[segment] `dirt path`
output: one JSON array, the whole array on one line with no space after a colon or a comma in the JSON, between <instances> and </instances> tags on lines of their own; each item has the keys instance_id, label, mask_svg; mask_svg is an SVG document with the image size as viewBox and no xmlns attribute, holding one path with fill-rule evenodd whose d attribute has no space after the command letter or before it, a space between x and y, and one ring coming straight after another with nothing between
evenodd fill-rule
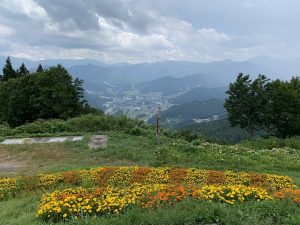
<instances>
[{"instance_id":1,"label":"dirt path","mask_svg":"<svg viewBox=\"0 0 300 225\"><path fill-rule=\"evenodd\" d=\"M23 168L24 168L26 163L16 159L15 157L11 156L8 152L4 151L0 151L0 175L3 174L13 174L18 171L19 171Z\"/></svg>"}]
</instances>

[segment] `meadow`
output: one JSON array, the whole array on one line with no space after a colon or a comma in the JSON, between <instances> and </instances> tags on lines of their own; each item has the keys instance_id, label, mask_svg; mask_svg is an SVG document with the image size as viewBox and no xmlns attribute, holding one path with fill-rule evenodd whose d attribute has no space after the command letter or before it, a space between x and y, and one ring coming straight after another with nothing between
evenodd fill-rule
<instances>
[{"instance_id":1,"label":"meadow","mask_svg":"<svg viewBox=\"0 0 300 225\"><path fill-rule=\"evenodd\" d=\"M0 136L5 137L51 136L70 134L84 134L84 141L54 144L13 145L9 146L0 145L0 154L4 160L0 161L0 166L11 162L13 166L4 168L0 170L1 179L21 177L16 183L17 187L16 192L8 192L5 198L0 203L0 224L97 224L235 224L300 224L300 209L298 201L298 192L291 194L286 194L288 189L297 190L300 185L300 138L293 138L284 140L275 138L253 140L234 145L221 145L200 139L189 141L168 130L163 130L162 144L157 147L154 129L136 121L123 118L112 118L100 116L89 115L67 121L40 121L12 129L2 126L0 130ZM48 219L43 216L36 217L42 203L41 197L49 195L56 198L66 195L78 197L95 196L95 202L105 199L103 193L109 192L115 199L122 198L127 203L116 213L108 213L92 211L90 214L82 212L77 215L60 213L57 219ZM149 179L138 177L140 194L134 197L135 204L129 201L125 192L136 193L136 189L131 189L133 184L127 178L121 179L123 174L129 174L132 179L132 171L144 168L147 172L141 174ZM88 147L88 142L92 133L106 134L109 138L107 150L99 151L91 151ZM53 185L33 185L39 178L43 173L46 177L55 174L65 174ZM82 179L80 171L96 171L100 169L102 173L97 173L98 180ZM140 180L155 179L148 174L148 169L155 172L160 168L167 172L162 172L153 183L144 183ZM185 181L195 176L185 171L202 171L203 179L196 183ZM270 186L274 180L280 179L279 184L283 180L293 186ZM233 190L234 195L230 199L220 200L221 192L232 193ZM114 174L116 169L127 168L128 173ZM111 182L111 177L124 181L115 183ZM114 171L114 173L103 173L103 168ZM205 198L206 190L214 190ZM169 177L166 182L161 176L165 174ZM105 203L99 202L92 210ZM237 176L231 176L227 174L240 174ZM228 201L235 200L232 205ZM47 182L54 181L47 178ZM78 192L79 187L84 189ZM178 171L174 173L169 171Z\"/></svg>"}]
</instances>

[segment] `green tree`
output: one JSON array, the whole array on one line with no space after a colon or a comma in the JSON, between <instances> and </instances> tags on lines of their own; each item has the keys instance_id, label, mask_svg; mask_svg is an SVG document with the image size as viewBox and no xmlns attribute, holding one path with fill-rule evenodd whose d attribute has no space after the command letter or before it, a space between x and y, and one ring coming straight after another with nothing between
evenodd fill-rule
<instances>
[{"instance_id":1,"label":"green tree","mask_svg":"<svg viewBox=\"0 0 300 225\"><path fill-rule=\"evenodd\" d=\"M272 82L268 85L267 91L268 95L268 101L264 118L264 124L266 128L271 134L279 137L284 138L296 135L300 135L300 81L299 77L294 77L289 81L284 81L276 80Z\"/></svg>"},{"instance_id":2,"label":"green tree","mask_svg":"<svg viewBox=\"0 0 300 225\"><path fill-rule=\"evenodd\" d=\"M18 71L17 69L17 75L20 76L28 75L29 73L29 72L26 67L24 63L22 63L19 69Z\"/></svg>"},{"instance_id":3,"label":"green tree","mask_svg":"<svg viewBox=\"0 0 300 225\"><path fill-rule=\"evenodd\" d=\"M259 75L258 78L253 81L250 79L249 75L245 75L241 72L234 83L230 83L229 88L227 92L228 98L226 98L224 106L228 112L228 119L232 127L238 125L242 128L245 128L253 138L255 135L257 130L261 129L263 121L263 117L266 106L267 101L266 92L266 88L269 80L263 75Z\"/></svg>"},{"instance_id":4,"label":"green tree","mask_svg":"<svg viewBox=\"0 0 300 225\"><path fill-rule=\"evenodd\" d=\"M17 72L13 69L12 64L10 58L11 57L7 57L6 62L4 66L2 72L3 70L3 75L0 77L1 81L6 81L12 78L16 78L18 76Z\"/></svg>"},{"instance_id":5,"label":"green tree","mask_svg":"<svg viewBox=\"0 0 300 225\"><path fill-rule=\"evenodd\" d=\"M39 73L44 71L44 70L41 64L39 64L36 71L37 72Z\"/></svg>"},{"instance_id":6,"label":"green tree","mask_svg":"<svg viewBox=\"0 0 300 225\"><path fill-rule=\"evenodd\" d=\"M83 94L82 82L76 82L76 86L71 76L65 68L60 65L49 68L41 73L36 72L30 76L22 76L15 79L10 79L0 84L0 119L2 122L6 122L13 127L23 124L27 122L31 122L37 119L45 119L56 118L65 119L85 113L92 112L92 107L88 108L85 102L79 97Z\"/></svg>"},{"instance_id":7,"label":"green tree","mask_svg":"<svg viewBox=\"0 0 300 225\"><path fill-rule=\"evenodd\" d=\"M42 73L36 73L34 77L35 77L35 84L36 94L34 95L32 100L34 108L40 109L38 116L38 118L44 118L42 119L53 118L59 118L64 119L75 116L80 114L81 107L81 103L79 98L71 76L65 68L61 65L57 65L46 70Z\"/></svg>"}]
</instances>

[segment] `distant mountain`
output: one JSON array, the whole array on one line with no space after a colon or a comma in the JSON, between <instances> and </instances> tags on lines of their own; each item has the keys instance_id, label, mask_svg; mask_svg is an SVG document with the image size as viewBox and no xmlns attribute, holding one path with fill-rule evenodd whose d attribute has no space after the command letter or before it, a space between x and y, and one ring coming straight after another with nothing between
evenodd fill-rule
<instances>
[{"instance_id":1,"label":"distant mountain","mask_svg":"<svg viewBox=\"0 0 300 225\"><path fill-rule=\"evenodd\" d=\"M261 67L263 66L265 69L261 68L261 69L260 73L266 75L271 78L274 79L289 79L293 76L300 76L300 66L299 68L300 62L300 58L295 58L287 60L284 60L276 59L266 56L260 56L248 60L248 62Z\"/></svg>"},{"instance_id":2,"label":"distant mountain","mask_svg":"<svg viewBox=\"0 0 300 225\"><path fill-rule=\"evenodd\" d=\"M294 75L300 75L300 58L288 60L279 60L263 56L240 62L228 60L204 63L200 62L174 61L166 61L150 63L129 64L127 63L107 64L95 60L83 59L77 59L73 60L63 59L44 60L36 61L11 57L14 67L17 68L24 62L28 69L34 70L40 62L45 67L55 65L59 63L66 67L74 77L79 77L84 80L92 82L100 85L98 91L102 88L101 83L107 82L113 85L123 85L134 84L158 79L169 76L176 78L180 78L193 74L201 74L203 80L204 86L211 87L227 86L229 82L234 81L238 73L242 72L248 74L255 76L259 74L264 74L271 78L276 78L287 79ZM2 68L5 62L6 56L0 56L0 67Z\"/></svg>"},{"instance_id":3,"label":"distant mountain","mask_svg":"<svg viewBox=\"0 0 300 225\"><path fill-rule=\"evenodd\" d=\"M187 91L195 87L200 86L206 85L206 79L207 75L205 74L194 74L196 75L192 75L179 78L175 78L170 76L163 77L155 80L143 82L143 83L138 84L137 89L142 93L156 92L160 92L164 95L169 95L176 94Z\"/></svg>"},{"instance_id":4,"label":"distant mountain","mask_svg":"<svg viewBox=\"0 0 300 225\"><path fill-rule=\"evenodd\" d=\"M213 98L218 99L224 100L226 96L226 93L227 87L208 88L204 87L196 87L177 97L173 99L172 98L172 103L178 104L182 104L194 101L201 101Z\"/></svg>"},{"instance_id":5,"label":"distant mountain","mask_svg":"<svg viewBox=\"0 0 300 225\"><path fill-rule=\"evenodd\" d=\"M12 63L13 67L16 69L24 62L27 68L33 70L40 64L44 67L54 66L55 65L60 64L67 68L78 65L86 65L90 64L103 66L107 66L107 64L100 62L96 60L82 59L57 59L41 60L37 60L35 61L21 58L11 57L10 56ZM0 56L0 67L2 68L5 63L5 61L7 58L7 56Z\"/></svg>"},{"instance_id":6,"label":"distant mountain","mask_svg":"<svg viewBox=\"0 0 300 225\"><path fill-rule=\"evenodd\" d=\"M205 63L194 62L174 61L165 61L152 63L105 65L107 66L95 65L82 65L71 67L70 71L74 76L78 76L85 80L91 80L97 83L108 82L114 85L134 84L148 82L142 85L142 90L146 92L150 91L172 93L177 92L177 90L185 89L185 81L183 86L178 88L177 82L181 82L183 80L174 80L169 77L180 78L189 76L193 79L198 76L199 76L198 82L196 86L217 87L227 86L231 82L235 80L238 73L242 72L246 74L249 74L255 77L259 74L264 74L273 79L276 78L280 78L285 79L297 74L299 70L300 59L296 59L288 61L278 61L274 59L274 64L271 59L260 62L259 60L252 59L250 60L241 62L237 62L229 60ZM166 82L171 82L170 84L174 85L174 90L170 87L166 88ZM195 85L191 85L187 82L187 86L195 87ZM154 81L152 83L148 81Z\"/></svg>"},{"instance_id":7,"label":"distant mountain","mask_svg":"<svg viewBox=\"0 0 300 225\"><path fill-rule=\"evenodd\" d=\"M226 115L226 112L224 108L224 100L214 99L211 99L203 101L194 101L187 103L173 106L166 110L161 112L161 120L162 126L170 128L178 128L194 122L194 120L203 120L212 118L214 115L221 116L219 117ZM153 116L148 122L152 124L156 124L156 116Z\"/></svg>"}]
</instances>

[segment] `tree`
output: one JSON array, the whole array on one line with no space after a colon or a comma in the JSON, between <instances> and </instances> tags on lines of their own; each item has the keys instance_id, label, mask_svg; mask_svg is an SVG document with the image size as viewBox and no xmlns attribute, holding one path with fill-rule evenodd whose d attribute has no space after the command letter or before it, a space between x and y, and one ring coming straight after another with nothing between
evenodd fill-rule
<instances>
[{"instance_id":1,"label":"tree","mask_svg":"<svg viewBox=\"0 0 300 225\"><path fill-rule=\"evenodd\" d=\"M17 75L20 76L28 75L29 73L29 72L26 67L24 63L22 63L19 69L18 71L17 69Z\"/></svg>"},{"instance_id":2,"label":"tree","mask_svg":"<svg viewBox=\"0 0 300 225\"><path fill-rule=\"evenodd\" d=\"M294 135L300 135L300 81L299 77L293 77L290 82L286 81L275 80L269 84L267 89L268 99L265 116L264 117L264 124L267 130L273 135L283 138L290 137Z\"/></svg>"},{"instance_id":3,"label":"tree","mask_svg":"<svg viewBox=\"0 0 300 225\"><path fill-rule=\"evenodd\" d=\"M259 77L252 82L250 79L249 75L245 75L241 72L236 79L235 83L230 83L228 91L226 93L228 96L225 101L224 107L228 110L228 119L232 127L239 125L239 126L246 129L253 138L257 130L259 130L262 126L263 117L267 101L266 92L266 88L269 80L263 75L259 75Z\"/></svg>"},{"instance_id":4,"label":"tree","mask_svg":"<svg viewBox=\"0 0 300 225\"><path fill-rule=\"evenodd\" d=\"M35 77L35 88L36 90L32 100L32 106L39 109L38 118L48 119L49 118L57 118L66 119L80 114L82 105L81 101L78 97L77 91L73 83L72 77L64 67L60 65L46 69L43 73L36 73L34 77Z\"/></svg>"},{"instance_id":5,"label":"tree","mask_svg":"<svg viewBox=\"0 0 300 225\"><path fill-rule=\"evenodd\" d=\"M37 70L35 71L39 73L44 71L44 70L41 64L39 64Z\"/></svg>"},{"instance_id":6,"label":"tree","mask_svg":"<svg viewBox=\"0 0 300 225\"><path fill-rule=\"evenodd\" d=\"M21 125L27 122L31 122L37 119L49 119L54 118L65 119L79 115L82 113L94 112L92 108L90 107L80 98L83 94L82 81L75 82L65 68L60 65L57 65L48 69L41 73L39 72L34 73L29 76L22 76L15 79L10 79L0 84L0 122L6 122L13 127Z\"/></svg>"},{"instance_id":7,"label":"tree","mask_svg":"<svg viewBox=\"0 0 300 225\"><path fill-rule=\"evenodd\" d=\"M3 75L0 77L1 81L6 81L12 78L16 78L17 77L17 73L13 68L11 62L10 57L7 57L6 62L3 68Z\"/></svg>"},{"instance_id":8,"label":"tree","mask_svg":"<svg viewBox=\"0 0 300 225\"><path fill-rule=\"evenodd\" d=\"M77 94L77 97L82 100L86 102L84 99L84 90L82 86L83 84L83 80L82 80L78 78L77 77L74 81L74 86L76 90Z\"/></svg>"}]
</instances>

